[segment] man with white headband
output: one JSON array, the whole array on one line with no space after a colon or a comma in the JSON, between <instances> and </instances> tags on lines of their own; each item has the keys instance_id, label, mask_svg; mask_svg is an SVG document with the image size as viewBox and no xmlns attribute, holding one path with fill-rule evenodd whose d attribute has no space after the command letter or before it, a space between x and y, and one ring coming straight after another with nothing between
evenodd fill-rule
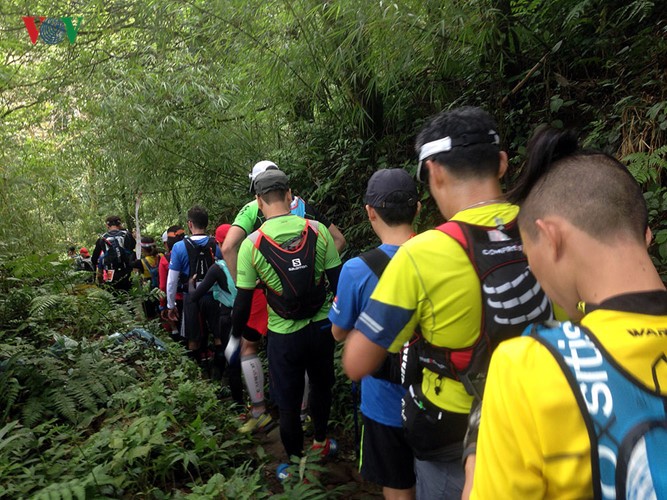
<instances>
[{"instance_id":1,"label":"man with white headband","mask_svg":"<svg viewBox=\"0 0 667 500\"><path fill-rule=\"evenodd\" d=\"M403 244L389 263L347 341L343 358L344 368L349 377L356 380L375 371L388 352L398 352L416 331L420 338L415 345L420 367L415 375L406 374L408 391L403 401L403 422L407 439L415 453L416 498L461 498L465 472L462 464L463 442L473 401L481 397L488 354L502 338L519 334L530 317L549 318L552 313L550 304L527 268L515 222L519 208L505 202L499 181L507 170L507 154L500 150L496 124L488 113L477 107L463 107L441 113L430 119L417 137L416 146L419 157L418 179L428 184L430 192L447 223L418 235Z\"/></svg>"}]
</instances>

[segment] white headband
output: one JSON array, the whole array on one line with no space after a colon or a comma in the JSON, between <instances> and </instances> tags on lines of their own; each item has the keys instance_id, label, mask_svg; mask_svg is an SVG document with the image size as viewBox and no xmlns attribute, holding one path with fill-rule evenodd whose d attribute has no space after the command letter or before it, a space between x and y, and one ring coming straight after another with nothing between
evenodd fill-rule
<instances>
[{"instance_id":1,"label":"white headband","mask_svg":"<svg viewBox=\"0 0 667 500\"><path fill-rule=\"evenodd\" d=\"M431 142L425 143L420 149L419 160L420 162L427 158L439 153L447 152L458 146L464 146L476 144L482 144L486 143L499 145L499 136L495 130L489 130L488 135L490 136L488 141L481 141L480 139L484 138L484 134L464 134L454 139L448 136ZM470 142L468 142L468 138L470 138Z\"/></svg>"}]
</instances>

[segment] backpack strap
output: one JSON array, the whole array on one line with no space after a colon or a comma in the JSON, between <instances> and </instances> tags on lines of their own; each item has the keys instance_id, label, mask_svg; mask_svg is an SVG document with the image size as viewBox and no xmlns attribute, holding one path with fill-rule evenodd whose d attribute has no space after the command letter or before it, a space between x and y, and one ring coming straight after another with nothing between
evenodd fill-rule
<instances>
[{"instance_id":1,"label":"backpack strap","mask_svg":"<svg viewBox=\"0 0 667 500\"><path fill-rule=\"evenodd\" d=\"M445 223L435 228L446 234L452 238L460 244L468 256L471 257L470 252L470 246L468 242L468 238L463 225L457 221L452 220Z\"/></svg>"},{"instance_id":2,"label":"backpack strap","mask_svg":"<svg viewBox=\"0 0 667 500\"><path fill-rule=\"evenodd\" d=\"M620 498L625 489L627 462L624 451L632 440L637 438L637 432L642 433L648 429L645 424L652 421L665 422L667 399L651 393L616 363L604 349L593 333L581 325L566 322L556 326L534 325L529 334L543 345L553 355L570 386L583 418L589 435L594 499Z\"/></svg>"},{"instance_id":3,"label":"backpack strap","mask_svg":"<svg viewBox=\"0 0 667 500\"><path fill-rule=\"evenodd\" d=\"M375 248L359 255L359 258L371 269L378 279L380 278L391 259L384 251L379 248Z\"/></svg>"}]
</instances>

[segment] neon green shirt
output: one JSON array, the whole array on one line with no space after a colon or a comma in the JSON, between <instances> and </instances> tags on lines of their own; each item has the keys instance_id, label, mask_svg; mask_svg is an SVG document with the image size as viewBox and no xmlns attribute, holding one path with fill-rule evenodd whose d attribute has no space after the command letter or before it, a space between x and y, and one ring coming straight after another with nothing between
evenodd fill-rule
<instances>
[{"instance_id":1,"label":"neon green shirt","mask_svg":"<svg viewBox=\"0 0 667 500\"><path fill-rule=\"evenodd\" d=\"M237 265L237 288L254 289L257 278L271 289L282 293L282 285L280 279L270 264L247 237L242 243L239 251ZM290 214L269 219L261 227L262 232L271 239L280 244L299 235L305 229L306 219ZM319 280L325 271L341 265L340 257L337 252L332 238L327 228L319 223L316 247L315 272L315 279ZM269 307L269 318L268 329L276 333L291 333L299 330L311 322L326 319L331 304L328 300L312 319L293 320L280 317Z\"/></svg>"}]
</instances>

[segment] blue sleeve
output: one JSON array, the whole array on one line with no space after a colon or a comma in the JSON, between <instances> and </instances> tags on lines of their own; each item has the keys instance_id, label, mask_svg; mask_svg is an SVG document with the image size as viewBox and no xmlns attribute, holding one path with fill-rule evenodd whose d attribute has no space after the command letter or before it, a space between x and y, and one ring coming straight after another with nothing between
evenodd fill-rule
<instances>
[{"instance_id":1,"label":"blue sleeve","mask_svg":"<svg viewBox=\"0 0 667 500\"><path fill-rule=\"evenodd\" d=\"M187 252L184 241L178 241L174 246L172 250L169 266L169 269L172 270L177 271L183 274L187 274L187 267L189 267L189 263L187 257Z\"/></svg>"},{"instance_id":2,"label":"blue sleeve","mask_svg":"<svg viewBox=\"0 0 667 500\"><path fill-rule=\"evenodd\" d=\"M398 351L390 349L392 346L400 348L403 343L410 338L411 334L414 330L414 310L406 309L397 306L386 304L376 300L370 299L367 306L363 310L355 324L355 328L360 331L371 341L380 346L393 352Z\"/></svg>"},{"instance_id":3,"label":"blue sleeve","mask_svg":"<svg viewBox=\"0 0 667 500\"><path fill-rule=\"evenodd\" d=\"M329 318L332 323L344 329L349 330L353 328L358 317L365 307L369 300L370 296L378 281L375 275L362 260L357 257L348 261L344 264L340 274L338 285L336 298L329 313Z\"/></svg>"}]
</instances>

